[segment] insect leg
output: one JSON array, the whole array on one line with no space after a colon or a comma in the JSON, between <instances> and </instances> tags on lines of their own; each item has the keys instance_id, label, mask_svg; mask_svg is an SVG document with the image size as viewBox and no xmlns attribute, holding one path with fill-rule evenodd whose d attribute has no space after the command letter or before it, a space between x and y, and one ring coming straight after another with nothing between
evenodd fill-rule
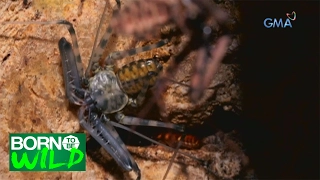
<instances>
[{"instance_id":1,"label":"insect leg","mask_svg":"<svg viewBox=\"0 0 320 180\"><path fill-rule=\"evenodd\" d=\"M67 97L71 103L80 105L83 101L80 99L84 97L84 95L83 91L79 91L81 88L81 82L82 74L79 74L79 65L81 69L82 67L81 61L79 62L77 61L81 59L76 59L74 52L70 43L66 41L66 39L65 38L61 38L58 43L60 54L62 61L63 73L65 86L66 94Z\"/></svg>"},{"instance_id":2,"label":"insect leg","mask_svg":"<svg viewBox=\"0 0 320 180\"><path fill-rule=\"evenodd\" d=\"M104 63L107 65L113 65L115 61L116 60L121 59L125 57L130 56L143 52L151 50L163 46L168 43L168 39L165 39L150 45L148 45L141 47L131 49L123 51L119 51L113 52L105 58Z\"/></svg>"},{"instance_id":3,"label":"insect leg","mask_svg":"<svg viewBox=\"0 0 320 180\"><path fill-rule=\"evenodd\" d=\"M91 123L87 123L85 115L86 107L82 106L78 114L81 126L86 129L95 140L99 142L99 143L113 158L124 170L129 171L133 170L136 172L137 176L137 180L140 180L141 176L141 173L139 168L135 161L126 148L124 144L116 131L110 123L110 121L104 121L104 123L102 123L100 118L98 118L98 115L94 113L89 113L89 117L88 117Z\"/></svg>"},{"instance_id":4,"label":"insect leg","mask_svg":"<svg viewBox=\"0 0 320 180\"><path fill-rule=\"evenodd\" d=\"M184 130L184 126L171 123L166 122L162 122L154 120L149 120L136 117L128 116L127 116L120 112L118 112L115 116L116 119L119 123L127 125L147 126L160 127L168 128L170 129L174 129L183 132Z\"/></svg>"}]
</instances>

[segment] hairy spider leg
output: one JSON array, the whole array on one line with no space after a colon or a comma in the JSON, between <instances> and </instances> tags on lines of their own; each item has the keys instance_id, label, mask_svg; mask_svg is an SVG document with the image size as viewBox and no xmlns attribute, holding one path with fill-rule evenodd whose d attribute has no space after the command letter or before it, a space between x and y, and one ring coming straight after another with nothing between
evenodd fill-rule
<instances>
[{"instance_id":1,"label":"hairy spider leg","mask_svg":"<svg viewBox=\"0 0 320 180\"><path fill-rule=\"evenodd\" d=\"M78 116L81 126L85 128L95 140L97 140L102 147L110 154L120 167L127 171L131 171L132 170L136 172L137 176L137 180L141 180L141 172L138 166L131 155L126 148L123 142L116 131L113 127L109 120L103 120L99 118L97 114L89 113L89 117L85 117L85 112L88 107L82 106L79 111ZM89 123L85 120L88 118L89 119Z\"/></svg>"},{"instance_id":2,"label":"hairy spider leg","mask_svg":"<svg viewBox=\"0 0 320 180\"><path fill-rule=\"evenodd\" d=\"M111 53L105 58L104 63L107 65L113 65L116 59L117 60L122 59L122 58L130 56L154 49L161 47L167 44L170 41L167 39L163 39L165 40L161 40L156 43L140 47L127 50L121 51L116 51Z\"/></svg>"},{"instance_id":3,"label":"hairy spider leg","mask_svg":"<svg viewBox=\"0 0 320 180\"><path fill-rule=\"evenodd\" d=\"M164 144L154 140L134 130L116 122L110 121L109 121L112 126L120 128L137 135L153 143L163 147L174 152L174 155L173 155L169 165L173 162L178 153L183 155L198 162L199 163L208 171L212 173L214 176L214 172L210 169L208 168L209 162L204 160L199 159L189 154L182 151L179 151L180 143L181 141L178 142L177 148L173 148Z\"/></svg>"},{"instance_id":4,"label":"hairy spider leg","mask_svg":"<svg viewBox=\"0 0 320 180\"><path fill-rule=\"evenodd\" d=\"M90 79L88 78L92 75L91 74L98 66L99 61L105 49L110 36L111 36L112 32L112 27L111 29L110 24L107 28L98 45L97 47L96 44L98 40L100 29L101 28L103 23L106 16L105 13L107 8L107 4L106 4L100 19L100 21L99 25L97 29L95 40L93 46L89 63L87 68L85 72L85 75L86 79ZM120 6L121 8L120 0L116 0L117 5L120 10ZM114 15L114 14L118 11L113 10L112 18Z\"/></svg>"},{"instance_id":5,"label":"hairy spider leg","mask_svg":"<svg viewBox=\"0 0 320 180\"><path fill-rule=\"evenodd\" d=\"M144 119L136 117L128 116L127 116L120 112L116 112L118 113L114 116L119 123L127 125L147 126L157 127L161 127L178 130L178 131L183 132L184 130L184 126L175 124L174 123L164 122L153 120Z\"/></svg>"}]
</instances>

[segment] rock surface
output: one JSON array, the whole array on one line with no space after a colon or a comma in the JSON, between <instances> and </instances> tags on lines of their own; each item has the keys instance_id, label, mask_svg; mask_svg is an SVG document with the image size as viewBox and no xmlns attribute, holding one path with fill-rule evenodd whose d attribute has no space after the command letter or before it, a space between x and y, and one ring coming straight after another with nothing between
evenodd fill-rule
<instances>
[{"instance_id":1,"label":"rock surface","mask_svg":"<svg viewBox=\"0 0 320 180\"><path fill-rule=\"evenodd\" d=\"M66 28L62 25L12 24L12 25L0 25L0 118L2 122L0 129L0 179L50 179L134 179L136 175L132 172L128 173L121 170L113 160L107 158L106 151L99 149L87 156L87 172L8 172L9 148L8 137L10 133L32 132L37 133L65 133L84 132L78 122L75 108L69 104L65 96L61 64L57 43L61 37L66 37L70 42L70 37ZM76 30L80 48L80 52L85 68L88 63L93 45L97 27L106 2L102 0L84 1L82 6L80 1L47 1L34 0L25 4L21 1L8 1L0 1L0 22L9 21L47 21L65 19L73 23ZM241 109L241 95L239 85L237 81L238 66L231 64L223 64L211 85L220 85L215 88L207 90L203 99L194 105L188 101L187 88L176 84L171 84L164 96L166 104L165 109L161 114L176 123L183 123L188 125L200 124L219 106L224 106L225 110ZM162 179L173 153L157 146L147 148L137 147L129 147L142 171L142 179ZM212 173L208 175L204 167L195 162L189 161L173 164L167 179L215 179ZM157 41L138 42L132 37L111 36L106 53L137 47ZM169 46L157 49L118 61L117 65L121 66L132 61L143 58L150 58L155 55L166 56L179 50ZM194 54L191 54L183 63L175 80L186 83L190 77ZM197 157L207 160L223 157L228 153L221 155L215 149L213 152L207 151L207 157ZM183 150L184 152L195 156L206 154L206 150ZM240 168L244 163L240 159L244 156L241 150L236 152ZM108 8L106 22L110 19L112 9ZM110 1L110 7L115 6L115 2ZM233 149L226 152L234 152Z\"/></svg>"}]
</instances>

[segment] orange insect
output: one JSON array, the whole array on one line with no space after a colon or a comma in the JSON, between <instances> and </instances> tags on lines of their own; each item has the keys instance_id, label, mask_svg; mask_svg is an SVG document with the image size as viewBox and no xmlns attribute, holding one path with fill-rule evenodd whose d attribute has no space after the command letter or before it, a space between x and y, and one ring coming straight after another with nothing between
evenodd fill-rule
<instances>
[{"instance_id":1,"label":"orange insect","mask_svg":"<svg viewBox=\"0 0 320 180\"><path fill-rule=\"evenodd\" d=\"M165 133L160 133L157 137L158 140L161 141L169 146L174 148L177 147L178 143L181 142L180 148L190 149L196 149L200 147L200 141L196 136L192 135L185 135L177 133L167 132Z\"/></svg>"}]
</instances>

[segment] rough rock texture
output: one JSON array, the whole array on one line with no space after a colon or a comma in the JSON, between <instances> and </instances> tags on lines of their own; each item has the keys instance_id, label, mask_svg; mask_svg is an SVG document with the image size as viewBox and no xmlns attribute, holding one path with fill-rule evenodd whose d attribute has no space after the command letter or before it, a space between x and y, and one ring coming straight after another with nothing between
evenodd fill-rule
<instances>
[{"instance_id":1,"label":"rough rock texture","mask_svg":"<svg viewBox=\"0 0 320 180\"><path fill-rule=\"evenodd\" d=\"M232 133L226 134L219 132L215 134L207 137L201 140L201 148L197 150L187 150L183 149L179 152L191 155L195 158L190 158L184 155L178 154L176 157L168 175L168 179L176 179L176 177L183 179L231 179L237 177L244 179L254 175L252 169L248 168L249 160L241 148L241 144L237 143L232 137ZM157 162L161 164L164 161L171 161L173 153L162 147L154 146L146 148L135 148L129 147L130 150L139 157ZM164 174L167 168L158 168L162 170L156 172L159 176ZM207 168L199 161L199 159L205 161Z\"/></svg>"},{"instance_id":2,"label":"rough rock texture","mask_svg":"<svg viewBox=\"0 0 320 180\"><path fill-rule=\"evenodd\" d=\"M172 121L176 123L183 123L191 125L194 124L199 124L203 123L203 120L210 116L215 110L218 106L223 106L224 110L230 110L239 111L241 108L241 97L239 93L241 92L238 77L239 72L239 68L237 65L229 64L222 64L220 67L211 84L207 90L205 90L204 95L196 104L192 103L189 99L188 93L189 87L176 84L170 84L164 96L164 102L166 102L164 110L161 115ZM179 82L183 82L187 85L190 80L190 75L192 72L192 65L194 62L194 58L196 54L192 53L181 65L179 69L175 78Z\"/></svg>"},{"instance_id":3,"label":"rough rock texture","mask_svg":"<svg viewBox=\"0 0 320 180\"><path fill-rule=\"evenodd\" d=\"M235 65L237 51L241 41L241 34L235 34L238 23L240 19L239 13L235 5L232 1L211 1L212 7L216 6L220 8L228 14L229 18L226 23L227 29L233 36L225 58L217 73L215 75L211 83L205 91L203 97L195 103L192 103L189 97L189 87L179 84L171 83L163 96L164 107L162 109L161 116L175 123L189 124L190 126L204 123L204 119L210 116L218 107L222 107L226 111L232 111L237 112L241 111L242 107L241 91L239 77L240 68L237 63ZM196 51L192 51L184 60L180 65L175 76L173 79L178 82L189 85L194 72L194 69L198 55ZM178 45L167 46L169 47L171 53L175 55L182 51L188 41L188 37L183 36L176 39L179 43ZM220 27L213 27L213 32L217 31L217 34L221 34L226 33L225 30Z\"/></svg>"},{"instance_id":4,"label":"rough rock texture","mask_svg":"<svg viewBox=\"0 0 320 180\"><path fill-rule=\"evenodd\" d=\"M107 158L99 159L106 152L99 149L87 156L87 172L39 172L33 173L8 171L8 137L9 133L34 132L64 133L83 132L79 125L76 115L76 109L66 101L62 73L61 61L57 45L59 38L66 37L70 42L70 37L66 28L61 25L38 25L34 24L24 25L15 24L11 25L0 25L0 117L1 121L0 132L0 179L59 179L106 179L134 179L136 175L132 172L128 173L122 171L113 160ZM9 21L45 21L65 19L73 23L76 30L80 48L80 52L85 68L87 65L91 52L98 24L105 4L105 0L85 1L82 7L79 0L57 1L47 1L34 0L25 4L21 1L0 1L0 22ZM165 94L167 104L162 116L166 116L174 122L193 124L202 123L203 119L211 114L217 106L224 105L226 110L241 109L239 85L236 80L236 76L238 69L237 65L223 64L211 85L220 85L207 91L204 98L196 106L189 103L186 88L173 83ZM142 179L161 179L169 163L172 153L156 146L151 148L129 147L142 171ZM202 166L194 162L174 163L167 179L204 179L208 176L213 179L213 175L208 175ZM137 42L131 37L123 38L119 36L113 36L110 41L105 54L115 50L123 50L144 45L152 42ZM158 55L166 56L170 55L169 50L178 51L169 46L165 46L139 55L127 58L118 62L119 66L141 58L148 58ZM182 65L180 72L175 79L181 82L188 82L193 59L191 55ZM208 157L198 157L207 160L211 158L222 159L226 156L208 152ZM184 150L187 154L201 155L204 150L198 151L190 151ZM156 155L147 159L143 156L145 152ZM107 11L108 16L105 21L107 22L111 15L111 7ZM213 171L219 171L216 166L212 165ZM110 1L110 7L115 5L115 1ZM161 151L165 156L158 155ZM237 42L232 45L236 46Z\"/></svg>"}]
</instances>

